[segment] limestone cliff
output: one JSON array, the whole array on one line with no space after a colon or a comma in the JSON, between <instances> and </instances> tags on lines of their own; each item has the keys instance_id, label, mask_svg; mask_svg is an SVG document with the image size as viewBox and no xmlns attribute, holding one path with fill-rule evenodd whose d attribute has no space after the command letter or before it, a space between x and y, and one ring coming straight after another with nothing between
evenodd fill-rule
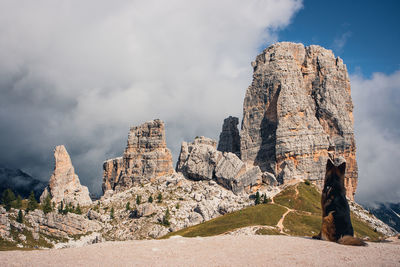
<instances>
[{"instance_id":1,"label":"limestone cliff","mask_svg":"<svg viewBox=\"0 0 400 267\"><path fill-rule=\"evenodd\" d=\"M252 64L254 71L252 83L247 90L243 106L243 118L241 130L241 159L247 164L260 166L261 170L274 173L280 183L296 178L300 178L314 180L318 185L323 182L325 167L329 154L333 157L343 156L347 162L346 181L347 195L352 200L356 189L358 173L356 158L356 150L353 127L353 106L351 96L349 79L346 67L341 58L336 58L331 51L315 45L305 47L301 44L283 42L272 45L263 51Z\"/></svg>"},{"instance_id":2,"label":"limestone cliff","mask_svg":"<svg viewBox=\"0 0 400 267\"><path fill-rule=\"evenodd\" d=\"M172 165L172 156L170 150L166 147L165 130L164 123L160 120L156 119L145 123L139 126L131 127L126 148L122 158L113 159L106 161L103 165L103 191L110 190L114 190L121 191L129 188L134 184L148 181L152 182L159 177L165 175L174 173Z\"/></svg>"},{"instance_id":3,"label":"limestone cliff","mask_svg":"<svg viewBox=\"0 0 400 267\"><path fill-rule=\"evenodd\" d=\"M69 155L66 149L63 145L58 145L54 151L55 165L53 173L51 176L48 187L47 186L40 198L42 202L49 193L52 201L57 205L61 203L62 200L65 204L70 203L75 206L79 205L83 206L90 205L92 202L90 197L89 192L87 187L80 184L79 178L76 174Z\"/></svg>"},{"instance_id":4,"label":"limestone cliff","mask_svg":"<svg viewBox=\"0 0 400 267\"><path fill-rule=\"evenodd\" d=\"M222 152L231 152L235 154L240 157L240 137L238 127L237 127L239 122L238 118L230 116L229 117L225 119L223 124L222 131L220 134L217 151L218 150Z\"/></svg>"}]
</instances>

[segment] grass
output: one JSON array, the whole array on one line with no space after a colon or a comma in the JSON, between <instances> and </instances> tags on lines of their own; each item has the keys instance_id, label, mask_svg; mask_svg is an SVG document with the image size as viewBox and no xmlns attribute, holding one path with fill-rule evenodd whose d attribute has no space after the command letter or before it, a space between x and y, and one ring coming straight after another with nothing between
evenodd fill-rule
<instances>
[{"instance_id":1,"label":"grass","mask_svg":"<svg viewBox=\"0 0 400 267\"><path fill-rule=\"evenodd\" d=\"M283 223L286 233L293 236L312 236L318 234L320 230L321 226L321 220L322 220L320 215L310 214L306 214L302 212L290 212L285 218Z\"/></svg>"},{"instance_id":2,"label":"grass","mask_svg":"<svg viewBox=\"0 0 400 267\"><path fill-rule=\"evenodd\" d=\"M308 185L304 183L301 183L297 186L299 193L296 198L295 186L291 186L277 195L274 199L274 202L283 206L296 210L309 212L317 214L321 214L320 200L321 196L315 187L315 186L310 184Z\"/></svg>"},{"instance_id":3,"label":"grass","mask_svg":"<svg viewBox=\"0 0 400 267\"><path fill-rule=\"evenodd\" d=\"M200 224L167 234L167 235L162 238L167 238L174 235L178 235L186 237L207 236L212 236L217 235L243 227L257 225L264 225L275 226L285 211L285 208L272 204L260 204L262 205L253 206L234 212L225 215Z\"/></svg>"},{"instance_id":4,"label":"grass","mask_svg":"<svg viewBox=\"0 0 400 267\"><path fill-rule=\"evenodd\" d=\"M214 219L191 227L167 234L162 238L167 238L174 235L180 235L185 237L206 236L212 236L217 235L243 227L258 225L262 225L275 226L285 211L285 207L295 210L295 211L288 213L283 222L284 229L285 233L295 236L312 236L319 233L321 226L321 212L320 201L321 195L315 186L310 183L303 182L297 185L298 194L297 196L295 186L290 186L277 195L274 199L275 204L265 204L249 207ZM368 237L372 240L378 240L382 235L369 226L355 215L351 212L351 217L355 235L362 238ZM255 232L260 235L275 235L280 234L278 228L261 228Z\"/></svg>"},{"instance_id":5,"label":"grass","mask_svg":"<svg viewBox=\"0 0 400 267\"><path fill-rule=\"evenodd\" d=\"M371 241L379 241L383 236L384 235L380 233L375 231L375 229L374 229L369 226L355 215L355 214L352 213L351 215L351 219L353 227L355 234L355 236L362 238L367 237L369 237Z\"/></svg>"},{"instance_id":6,"label":"grass","mask_svg":"<svg viewBox=\"0 0 400 267\"><path fill-rule=\"evenodd\" d=\"M274 228L262 228L258 229L255 233L257 235L282 235L279 230L280 229Z\"/></svg>"}]
</instances>

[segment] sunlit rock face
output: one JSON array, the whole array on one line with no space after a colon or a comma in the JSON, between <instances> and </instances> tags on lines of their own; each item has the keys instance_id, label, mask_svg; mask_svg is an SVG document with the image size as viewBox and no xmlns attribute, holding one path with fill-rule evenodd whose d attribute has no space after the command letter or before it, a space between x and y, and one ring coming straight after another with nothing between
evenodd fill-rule
<instances>
[{"instance_id":1,"label":"sunlit rock face","mask_svg":"<svg viewBox=\"0 0 400 267\"><path fill-rule=\"evenodd\" d=\"M263 172L267 171L274 174L280 183L284 183L290 180L298 178L314 180L316 184L322 185L325 174L325 168L328 157L343 157L347 163L345 183L348 198L353 199L357 184L358 174L353 125L353 106L351 96L349 76L345 65L339 57L335 58L332 51L313 45L306 47L301 44L284 42L272 45L263 51L252 64L254 70L252 83L247 89L243 107L243 118L240 136L241 143L240 148L241 160L247 164L259 166Z\"/></svg>"}]
</instances>

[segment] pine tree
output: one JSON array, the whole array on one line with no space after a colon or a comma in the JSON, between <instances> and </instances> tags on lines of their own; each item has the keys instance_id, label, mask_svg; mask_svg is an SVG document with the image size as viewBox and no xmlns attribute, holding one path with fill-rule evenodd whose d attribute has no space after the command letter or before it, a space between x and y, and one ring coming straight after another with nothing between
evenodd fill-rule
<instances>
[{"instance_id":1,"label":"pine tree","mask_svg":"<svg viewBox=\"0 0 400 267\"><path fill-rule=\"evenodd\" d=\"M79 204L78 202L76 209L75 208L75 213L80 215L81 213L82 215L82 212Z\"/></svg>"},{"instance_id":2,"label":"pine tree","mask_svg":"<svg viewBox=\"0 0 400 267\"><path fill-rule=\"evenodd\" d=\"M63 202L62 200L60 203L59 209L58 207L58 212L61 214L63 214L64 207Z\"/></svg>"},{"instance_id":3,"label":"pine tree","mask_svg":"<svg viewBox=\"0 0 400 267\"><path fill-rule=\"evenodd\" d=\"M45 214L46 214L52 211L52 208L50 195L47 195L42 206L42 209Z\"/></svg>"},{"instance_id":4,"label":"pine tree","mask_svg":"<svg viewBox=\"0 0 400 267\"><path fill-rule=\"evenodd\" d=\"M263 196L263 204L267 204L269 201L265 193Z\"/></svg>"},{"instance_id":5,"label":"pine tree","mask_svg":"<svg viewBox=\"0 0 400 267\"><path fill-rule=\"evenodd\" d=\"M18 216L16 220L18 223L23 223L23 214L21 208L18 213Z\"/></svg>"},{"instance_id":6,"label":"pine tree","mask_svg":"<svg viewBox=\"0 0 400 267\"><path fill-rule=\"evenodd\" d=\"M126 211L129 211L131 209L130 206L130 202L127 202L126 205Z\"/></svg>"},{"instance_id":7,"label":"pine tree","mask_svg":"<svg viewBox=\"0 0 400 267\"><path fill-rule=\"evenodd\" d=\"M19 195L18 194L15 204L15 208L20 209L21 209L22 205L22 197Z\"/></svg>"},{"instance_id":8,"label":"pine tree","mask_svg":"<svg viewBox=\"0 0 400 267\"><path fill-rule=\"evenodd\" d=\"M161 192L160 192L157 197L157 201L158 203L162 203L162 196Z\"/></svg>"},{"instance_id":9,"label":"pine tree","mask_svg":"<svg viewBox=\"0 0 400 267\"><path fill-rule=\"evenodd\" d=\"M148 202L151 203L153 202L153 198L151 194L148 199Z\"/></svg>"},{"instance_id":10,"label":"pine tree","mask_svg":"<svg viewBox=\"0 0 400 267\"><path fill-rule=\"evenodd\" d=\"M37 202L33 192L32 190L28 199L28 204L27 209L28 213L30 211L32 211L38 208L38 202Z\"/></svg>"},{"instance_id":11,"label":"pine tree","mask_svg":"<svg viewBox=\"0 0 400 267\"><path fill-rule=\"evenodd\" d=\"M110 213L110 219L114 219L114 209L112 206Z\"/></svg>"},{"instance_id":12,"label":"pine tree","mask_svg":"<svg viewBox=\"0 0 400 267\"><path fill-rule=\"evenodd\" d=\"M166 227L170 226L170 222L169 221L170 217L169 208L167 208L167 209L164 216L162 221L162 225L166 226Z\"/></svg>"},{"instance_id":13,"label":"pine tree","mask_svg":"<svg viewBox=\"0 0 400 267\"><path fill-rule=\"evenodd\" d=\"M137 195L136 200L136 204L139 205L141 204L141 196L139 195Z\"/></svg>"},{"instance_id":14,"label":"pine tree","mask_svg":"<svg viewBox=\"0 0 400 267\"><path fill-rule=\"evenodd\" d=\"M4 205L6 210L8 211L10 210L12 206L12 202L16 199L15 196L15 195L12 190L8 188L9 189L4 190L2 196L2 202Z\"/></svg>"},{"instance_id":15,"label":"pine tree","mask_svg":"<svg viewBox=\"0 0 400 267\"><path fill-rule=\"evenodd\" d=\"M255 205L261 204L260 203L260 193L257 191L255 198Z\"/></svg>"}]
</instances>

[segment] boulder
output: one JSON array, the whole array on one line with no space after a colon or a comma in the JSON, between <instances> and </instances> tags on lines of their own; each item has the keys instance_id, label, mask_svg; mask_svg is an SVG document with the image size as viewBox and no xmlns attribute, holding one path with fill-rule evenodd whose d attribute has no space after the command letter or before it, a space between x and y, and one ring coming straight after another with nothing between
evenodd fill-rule
<instances>
[{"instance_id":1,"label":"boulder","mask_svg":"<svg viewBox=\"0 0 400 267\"><path fill-rule=\"evenodd\" d=\"M237 194L243 191L251 192L254 187L258 187L262 181L260 167L248 167L236 156L238 155L228 152L221 152L216 149L216 141L205 137L196 137L193 143L182 142L181 151L177 165L177 171L183 173L188 179L195 180L214 180L221 185Z\"/></svg>"}]
</instances>

